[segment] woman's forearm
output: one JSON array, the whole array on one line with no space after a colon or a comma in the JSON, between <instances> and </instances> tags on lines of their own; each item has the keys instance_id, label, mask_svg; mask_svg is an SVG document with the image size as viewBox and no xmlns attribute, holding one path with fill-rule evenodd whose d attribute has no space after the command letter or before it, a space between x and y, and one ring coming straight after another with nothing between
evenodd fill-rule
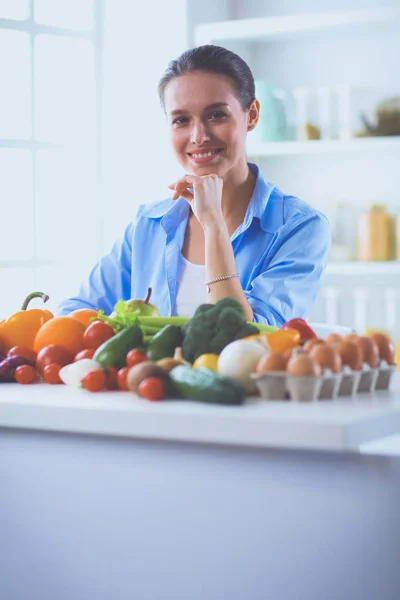
<instances>
[{"instance_id":1,"label":"woman's forearm","mask_svg":"<svg viewBox=\"0 0 400 600\"><path fill-rule=\"evenodd\" d=\"M206 281L221 277L228 275L232 275L237 272L233 250L228 230L224 221L223 222L205 226L203 226L205 238L205 253ZM210 293L207 294L207 301L214 303L224 297L231 297L235 299L243 306L246 316L246 320L253 321L253 312L251 307L247 300L238 277L217 282L210 285Z\"/></svg>"}]
</instances>

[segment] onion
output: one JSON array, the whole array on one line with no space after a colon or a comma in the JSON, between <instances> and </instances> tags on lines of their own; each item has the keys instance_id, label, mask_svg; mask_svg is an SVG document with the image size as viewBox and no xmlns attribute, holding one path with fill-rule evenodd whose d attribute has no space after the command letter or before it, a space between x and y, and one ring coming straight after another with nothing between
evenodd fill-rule
<instances>
[{"instance_id":1,"label":"onion","mask_svg":"<svg viewBox=\"0 0 400 600\"><path fill-rule=\"evenodd\" d=\"M255 393L257 388L255 384L250 377L250 374L255 372L260 359L269 352L264 345L252 340L247 341L243 340L237 340L227 345L222 351L218 360L218 373L229 377L243 386L248 393Z\"/></svg>"}]
</instances>

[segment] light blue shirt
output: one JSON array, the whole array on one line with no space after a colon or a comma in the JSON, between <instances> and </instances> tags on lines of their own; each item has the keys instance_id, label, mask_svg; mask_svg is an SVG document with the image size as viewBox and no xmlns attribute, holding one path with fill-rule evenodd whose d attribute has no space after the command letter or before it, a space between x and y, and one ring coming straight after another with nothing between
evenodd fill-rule
<instances>
[{"instance_id":1,"label":"light blue shirt","mask_svg":"<svg viewBox=\"0 0 400 600\"><path fill-rule=\"evenodd\" d=\"M307 316L317 296L330 247L330 227L327 219L324 215L296 197L283 194L277 187L264 179L257 166L249 163L249 167L256 176L256 184L243 222L231 236L231 241L242 287L254 313L254 321L279 327L291 318ZM148 288L152 288L151 302L157 306L162 315L174 315L178 284L183 263L183 258L181 253L190 207L183 198L174 201L170 199L139 207L135 221L128 225L121 240L116 242L109 253L101 258L91 271L86 282L82 283L76 297L66 299L58 306L58 314L65 315L78 308L102 309L109 315L118 299L145 298ZM198 300L200 305L204 301L204 297Z\"/></svg>"}]
</instances>

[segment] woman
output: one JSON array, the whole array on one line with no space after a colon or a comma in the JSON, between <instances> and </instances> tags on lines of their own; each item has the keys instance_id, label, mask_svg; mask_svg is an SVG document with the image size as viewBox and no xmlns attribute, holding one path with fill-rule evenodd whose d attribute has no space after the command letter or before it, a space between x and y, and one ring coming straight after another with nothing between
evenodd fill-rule
<instances>
[{"instance_id":1,"label":"woman","mask_svg":"<svg viewBox=\"0 0 400 600\"><path fill-rule=\"evenodd\" d=\"M261 107L255 96L254 79L248 66L239 56L222 47L207 45L188 50L170 63L159 84L160 100L168 121L173 151L186 174L171 185L172 195L167 200L139 207L135 223L129 224L122 239L95 265L77 297L64 300L58 309L61 315L83 307L102 309L109 315L118 299L144 298L150 286L152 290L151 302L165 315L191 316L198 305L204 302L214 303L223 297L230 296L243 304L247 320L280 326L292 317L306 317L316 299L330 244L330 231L327 219L320 213L295 197L286 195L264 179L256 165L247 163L245 147L247 132L256 128Z\"/></svg>"}]
</instances>

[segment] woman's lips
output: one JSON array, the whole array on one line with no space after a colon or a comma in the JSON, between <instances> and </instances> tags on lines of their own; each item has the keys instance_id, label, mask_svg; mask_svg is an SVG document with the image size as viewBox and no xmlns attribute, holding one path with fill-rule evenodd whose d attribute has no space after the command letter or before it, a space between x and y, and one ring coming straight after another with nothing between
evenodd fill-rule
<instances>
[{"instance_id":1,"label":"woman's lips","mask_svg":"<svg viewBox=\"0 0 400 600\"><path fill-rule=\"evenodd\" d=\"M203 152L202 154L201 152L197 153L189 154L191 161L195 163L200 165L207 164L213 161L218 157L222 150L223 149L218 149L215 151L210 151L207 153Z\"/></svg>"}]
</instances>

